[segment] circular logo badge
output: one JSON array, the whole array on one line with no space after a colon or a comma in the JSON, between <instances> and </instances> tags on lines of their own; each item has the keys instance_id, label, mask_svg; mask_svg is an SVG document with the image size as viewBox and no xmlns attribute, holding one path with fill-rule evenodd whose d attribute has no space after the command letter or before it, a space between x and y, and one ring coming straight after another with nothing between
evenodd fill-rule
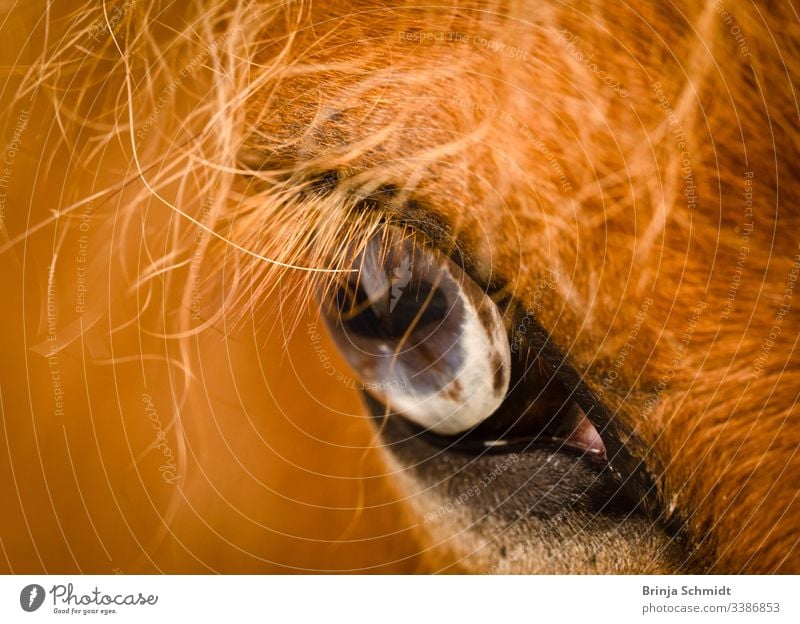
<instances>
[{"instance_id":1,"label":"circular logo badge","mask_svg":"<svg viewBox=\"0 0 800 624\"><path fill-rule=\"evenodd\" d=\"M34 583L23 588L20 594L20 604L23 610L27 612L32 612L40 608L44 601L45 597L45 589L40 585Z\"/></svg>"}]
</instances>

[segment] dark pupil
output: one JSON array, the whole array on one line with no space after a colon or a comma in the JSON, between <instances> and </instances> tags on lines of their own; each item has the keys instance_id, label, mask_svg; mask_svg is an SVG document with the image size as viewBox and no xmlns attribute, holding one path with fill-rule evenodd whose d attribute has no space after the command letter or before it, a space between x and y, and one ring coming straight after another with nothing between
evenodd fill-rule
<instances>
[{"instance_id":1,"label":"dark pupil","mask_svg":"<svg viewBox=\"0 0 800 624\"><path fill-rule=\"evenodd\" d=\"M413 324L413 344L425 339L425 334L434 331L446 317L449 307L448 300L442 289L426 281L412 281L393 300L389 292L382 300L369 302L367 294L353 281L345 288L340 288L337 293L337 301L341 316L342 324L346 330L362 336L396 342L404 336Z\"/></svg>"}]
</instances>

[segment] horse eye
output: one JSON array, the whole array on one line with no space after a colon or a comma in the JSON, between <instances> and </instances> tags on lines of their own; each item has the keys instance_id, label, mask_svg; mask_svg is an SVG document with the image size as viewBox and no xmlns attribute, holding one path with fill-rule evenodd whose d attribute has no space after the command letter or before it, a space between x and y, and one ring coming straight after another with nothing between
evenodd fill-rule
<instances>
[{"instance_id":1,"label":"horse eye","mask_svg":"<svg viewBox=\"0 0 800 624\"><path fill-rule=\"evenodd\" d=\"M439 434L452 435L468 430L486 419L500 406L508 390L511 367L510 348L499 310L492 300L449 258L395 227L369 240L353 259L351 272L337 282L323 298L323 310L336 343L367 391L395 411L420 426Z\"/></svg>"}]
</instances>

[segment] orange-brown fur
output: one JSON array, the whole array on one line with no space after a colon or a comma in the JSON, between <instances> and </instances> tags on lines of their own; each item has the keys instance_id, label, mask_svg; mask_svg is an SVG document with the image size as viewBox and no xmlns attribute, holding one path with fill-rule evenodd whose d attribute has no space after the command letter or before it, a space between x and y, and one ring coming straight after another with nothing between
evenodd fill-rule
<instances>
[{"instance_id":1,"label":"orange-brown fur","mask_svg":"<svg viewBox=\"0 0 800 624\"><path fill-rule=\"evenodd\" d=\"M701 567L718 572L797 572L800 511L797 500L798 293L778 315L800 248L797 80L799 19L789 2L637 2L635 7L587 0L570 3L463 2L448 8L366 2L286 5L211 3L206 7L131 8L111 35L87 43L86 30L108 17L97 7L49 17L48 40L37 15L17 17L35 29L19 60L7 50L6 136L11 136L22 109L30 111L3 218L2 394L8 471L1 490L15 510L0 521L7 568L14 571L259 570L446 570L460 554L455 544L434 548L379 451L351 387L327 378L306 326L314 317L311 293L332 274L305 270L340 268L344 240L360 240L382 226L373 213L356 212L363 199L387 183L431 210L474 261L478 278L500 279L523 306L537 300L536 317L594 391L637 436L666 513L682 524ZM75 273L67 260L54 279L66 302L58 308L56 341L67 402L61 415L54 412L46 310L50 262L77 257L83 210L91 214L90 291L81 314L73 306ZM179 488L162 487L140 396L151 394L176 449L186 440ZM752 228L743 265L736 271L749 218L744 193L752 192ZM331 193L317 191L319 175L336 170L340 183ZM589 55L625 92L606 86L583 59ZM719 10L721 5L747 39L745 54ZM762 365L756 361L774 324L782 328ZM625 347L644 300L650 301L639 335ZM87 514L110 552L108 557L85 527ZM320 343L339 371L347 371L323 336ZM192 296L201 293L202 321L192 317ZM560 275L554 288L539 287L550 271ZM735 279L733 306L725 305Z\"/></svg>"}]
</instances>

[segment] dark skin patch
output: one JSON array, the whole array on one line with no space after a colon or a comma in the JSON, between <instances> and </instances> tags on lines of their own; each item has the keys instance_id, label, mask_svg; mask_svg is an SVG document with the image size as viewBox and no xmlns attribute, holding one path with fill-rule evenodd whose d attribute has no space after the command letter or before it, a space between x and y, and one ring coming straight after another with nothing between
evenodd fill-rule
<instances>
[{"instance_id":1,"label":"dark skin patch","mask_svg":"<svg viewBox=\"0 0 800 624\"><path fill-rule=\"evenodd\" d=\"M477 305L477 311L478 317L482 325L486 330L488 336L491 340L492 334L491 329L494 324L494 317L491 311L487 305Z\"/></svg>"},{"instance_id":2,"label":"dark skin patch","mask_svg":"<svg viewBox=\"0 0 800 624\"><path fill-rule=\"evenodd\" d=\"M491 365L493 372L493 389L496 395L502 391L504 379L504 375L501 366L501 359L499 353L493 352L491 359Z\"/></svg>"},{"instance_id":3,"label":"dark skin patch","mask_svg":"<svg viewBox=\"0 0 800 624\"><path fill-rule=\"evenodd\" d=\"M619 494L618 480L608 468L597 468L584 460L532 442L526 448L484 449L480 452L462 452L448 441L443 447L441 438L429 435L402 418L385 418L385 407L370 395L361 394L381 430L381 437L394 456L412 472L417 480L428 488L444 488L443 497L452 497L454 492L468 491L475 483L475 474L489 474L505 461L512 451L520 454L516 465L500 474L494 485L493 501L502 501L501 505L488 509L481 507L481 497L470 499L470 506L476 505L478 513L491 514L502 523L512 525L529 516L544 520L569 518L587 533L598 532L598 539L605 539L608 523L617 531L628 521L645 517L642 506ZM669 540L668 547L663 553L683 573L697 572L697 564L688 552L685 541L679 535ZM652 531L663 530L663 525L643 520ZM443 475L451 475L445 481Z\"/></svg>"},{"instance_id":4,"label":"dark skin patch","mask_svg":"<svg viewBox=\"0 0 800 624\"><path fill-rule=\"evenodd\" d=\"M341 173L336 170L326 170L310 176L310 183L303 193L310 194L326 195L331 193L341 181Z\"/></svg>"},{"instance_id":5,"label":"dark skin patch","mask_svg":"<svg viewBox=\"0 0 800 624\"><path fill-rule=\"evenodd\" d=\"M460 403L462 399L463 388L460 382L456 378L442 390L440 392L443 397L451 401Z\"/></svg>"},{"instance_id":6,"label":"dark skin patch","mask_svg":"<svg viewBox=\"0 0 800 624\"><path fill-rule=\"evenodd\" d=\"M664 523L670 534L677 535L682 527L674 520L664 517L665 506L659 497L654 478L642 459L644 446L638 439L636 434L623 426L594 395L579 375L568 363L562 352L543 328L533 321L525 338L528 347L534 351L546 370L567 387L572 389L572 397L600 433L612 466L622 477L620 492L630 499L639 501L639 506L650 516ZM620 439L626 439L627 443L623 445Z\"/></svg>"}]
</instances>

